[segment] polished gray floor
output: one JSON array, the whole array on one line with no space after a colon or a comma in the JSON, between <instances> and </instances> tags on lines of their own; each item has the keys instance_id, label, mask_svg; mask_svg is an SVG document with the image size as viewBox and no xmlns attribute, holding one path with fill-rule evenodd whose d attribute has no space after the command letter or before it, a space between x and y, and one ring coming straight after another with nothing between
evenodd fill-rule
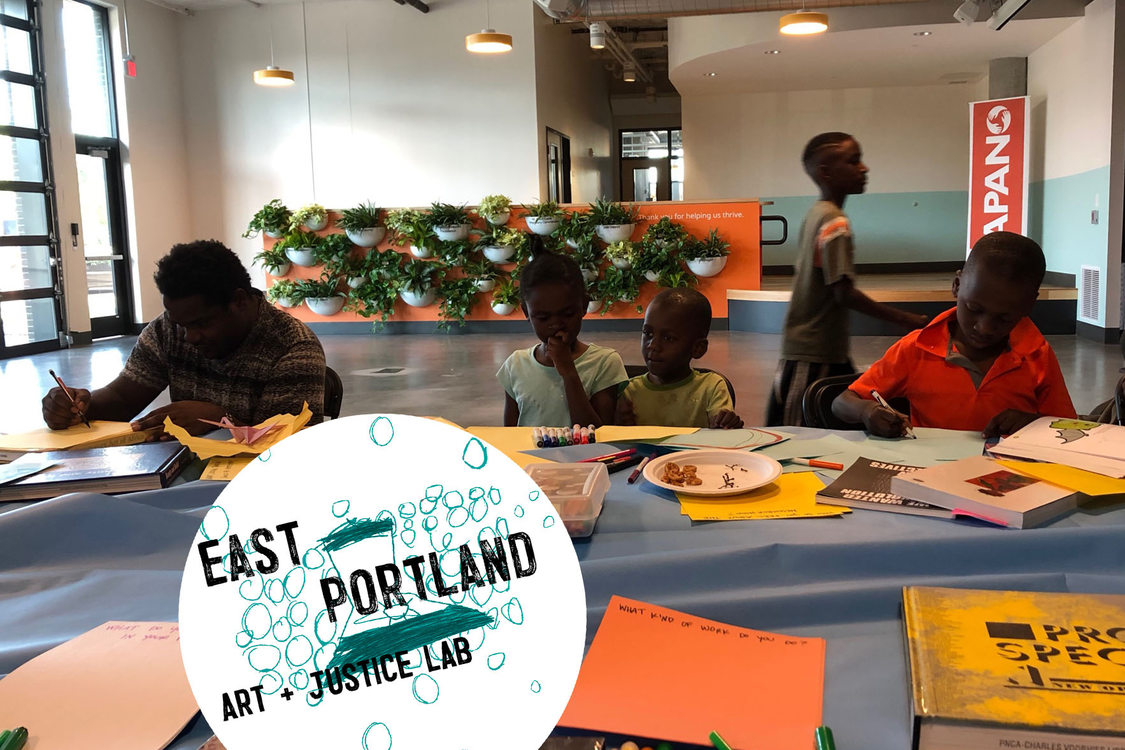
<instances>
[{"instance_id":1,"label":"polished gray floor","mask_svg":"<svg viewBox=\"0 0 1125 750\"><path fill-rule=\"evenodd\" d=\"M340 373L345 388L342 415L383 412L441 416L464 426L502 423L503 395L494 374L511 351L534 343L529 329L528 334L372 335L322 336L329 365ZM118 374L135 338L127 337L97 342L92 346L0 361L0 432L17 432L42 426L39 400L52 383L47 371L52 368L74 387L102 386ZM777 359L780 336L722 331L711 334L709 351L699 364L725 373L735 385L738 411L749 424L761 424L764 414L764 405ZM1081 413L1110 396L1122 365L1120 348L1070 336L1048 337L1056 351L1075 405ZM641 363L639 334L594 333L582 339L618 349L626 363ZM856 365L863 368L879 357L894 340L890 337L854 337L851 344Z\"/></svg>"}]
</instances>

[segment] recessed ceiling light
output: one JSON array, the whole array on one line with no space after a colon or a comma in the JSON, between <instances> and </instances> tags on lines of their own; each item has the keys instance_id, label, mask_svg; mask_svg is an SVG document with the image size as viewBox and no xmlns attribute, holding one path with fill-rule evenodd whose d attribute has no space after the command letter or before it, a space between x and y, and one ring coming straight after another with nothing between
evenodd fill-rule
<instances>
[{"instance_id":1,"label":"recessed ceiling light","mask_svg":"<svg viewBox=\"0 0 1125 750\"><path fill-rule=\"evenodd\" d=\"M708 72L704 74L704 77L716 77L718 73L714 72Z\"/></svg>"},{"instance_id":2,"label":"recessed ceiling light","mask_svg":"<svg viewBox=\"0 0 1125 750\"><path fill-rule=\"evenodd\" d=\"M912 34L917 37L924 37L931 36L933 32L929 31L919 31Z\"/></svg>"},{"instance_id":3,"label":"recessed ceiling light","mask_svg":"<svg viewBox=\"0 0 1125 750\"><path fill-rule=\"evenodd\" d=\"M772 50L768 50L764 51L764 54L769 55L776 55L780 54L780 50L776 49L770 49Z\"/></svg>"}]
</instances>

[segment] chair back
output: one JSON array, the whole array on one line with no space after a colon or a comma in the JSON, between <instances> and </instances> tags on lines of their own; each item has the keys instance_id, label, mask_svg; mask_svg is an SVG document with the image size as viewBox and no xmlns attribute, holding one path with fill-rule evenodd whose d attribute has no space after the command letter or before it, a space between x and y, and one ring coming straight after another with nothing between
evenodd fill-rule
<instances>
[{"instance_id":1,"label":"chair back","mask_svg":"<svg viewBox=\"0 0 1125 750\"><path fill-rule=\"evenodd\" d=\"M343 387L341 378L332 368L326 366L325 371L324 396L324 417L327 419L335 419L339 418L341 410L343 395Z\"/></svg>"},{"instance_id":2,"label":"chair back","mask_svg":"<svg viewBox=\"0 0 1125 750\"><path fill-rule=\"evenodd\" d=\"M731 397L732 407L736 404L736 397L735 390L731 381L722 373L706 368L694 368L696 371L705 373L710 372L716 372L722 377L726 384ZM643 365L626 364L625 367L628 378L636 377L647 373L647 366Z\"/></svg>"},{"instance_id":3,"label":"chair back","mask_svg":"<svg viewBox=\"0 0 1125 750\"><path fill-rule=\"evenodd\" d=\"M818 428L846 430L862 430L864 425L847 423L835 416L832 411L832 402L858 378L860 374L848 374L825 377L812 382L806 389L802 399L803 420L806 426Z\"/></svg>"}]
</instances>

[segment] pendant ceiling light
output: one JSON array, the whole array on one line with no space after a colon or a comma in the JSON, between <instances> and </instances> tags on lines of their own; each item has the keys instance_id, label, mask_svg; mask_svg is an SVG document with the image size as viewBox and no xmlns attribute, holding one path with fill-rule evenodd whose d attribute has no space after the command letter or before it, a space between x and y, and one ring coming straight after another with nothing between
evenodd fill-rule
<instances>
[{"instance_id":1,"label":"pendant ceiling light","mask_svg":"<svg viewBox=\"0 0 1125 750\"><path fill-rule=\"evenodd\" d=\"M600 22L594 22L589 24L589 31L590 35L589 40L591 49L603 49L606 45L606 37L605 26Z\"/></svg>"},{"instance_id":2,"label":"pendant ceiling light","mask_svg":"<svg viewBox=\"0 0 1125 750\"><path fill-rule=\"evenodd\" d=\"M781 33L789 35L809 35L822 33L828 30L828 15L821 13L811 12L802 9L798 12L785 15L781 17L779 27Z\"/></svg>"},{"instance_id":3,"label":"pendant ceiling light","mask_svg":"<svg viewBox=\"0 0 1125 750\"><path fill-rule=\"evenodd\" d=\"M505 53L511 51L513 47L513 40L511 35L497 32L491 27L490 18L489 0L485 0L486 4L486 27L481 32L470 34L465 37L465 45L467 50L474 53L489 54Z\"/></svg>"},{"instance_id":4,"label":"pendant ceiling light","mask_svg":"<svg viewBox=\"0 0 1125 750\"><path fill-rule=\"evenodd\" d=\"M286 87L294 84L294 75L292 71L280 68L274 64L274 50L271 25L270 34L270 65L263 69L255 70L253 74L254 83L261 86L270 87Z\"/></svg>"}]
</instances>

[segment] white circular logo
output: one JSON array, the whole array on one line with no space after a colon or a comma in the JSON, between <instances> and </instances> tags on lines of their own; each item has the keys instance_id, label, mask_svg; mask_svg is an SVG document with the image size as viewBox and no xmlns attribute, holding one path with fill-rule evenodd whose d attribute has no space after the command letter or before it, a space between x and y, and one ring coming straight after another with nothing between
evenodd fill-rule
<instances>
[{"instance_id":1,"label":"white circular logo","mask_svg":"<svg viewBox=\"0 0 1125 750\"><path fill-rule=\"evenodd\" d=\"M996 105L988 113L986 119L986 125L989 131L993 134L1000 134L1007 131L1011 122L1011 113L1008 108L1002 105Z\"/></svg>"},{"instance_id":2,"label":"white circular logo","mask_svg":"<svg viewBox=\"0 0 1125 750\"><path fill-rule=\"evenodd\" d=\"M179 605L182 656L191 687L206 719L229 750L300 746L355 750L473 750L539 747L568 703L582 658L586 623L584 587L572 543L549 500L512 460L466 432L428 419L399 415L366 415L327 422L286 439L241 470L205 516L186 562Z\"/></svg>"}]
</instances>

